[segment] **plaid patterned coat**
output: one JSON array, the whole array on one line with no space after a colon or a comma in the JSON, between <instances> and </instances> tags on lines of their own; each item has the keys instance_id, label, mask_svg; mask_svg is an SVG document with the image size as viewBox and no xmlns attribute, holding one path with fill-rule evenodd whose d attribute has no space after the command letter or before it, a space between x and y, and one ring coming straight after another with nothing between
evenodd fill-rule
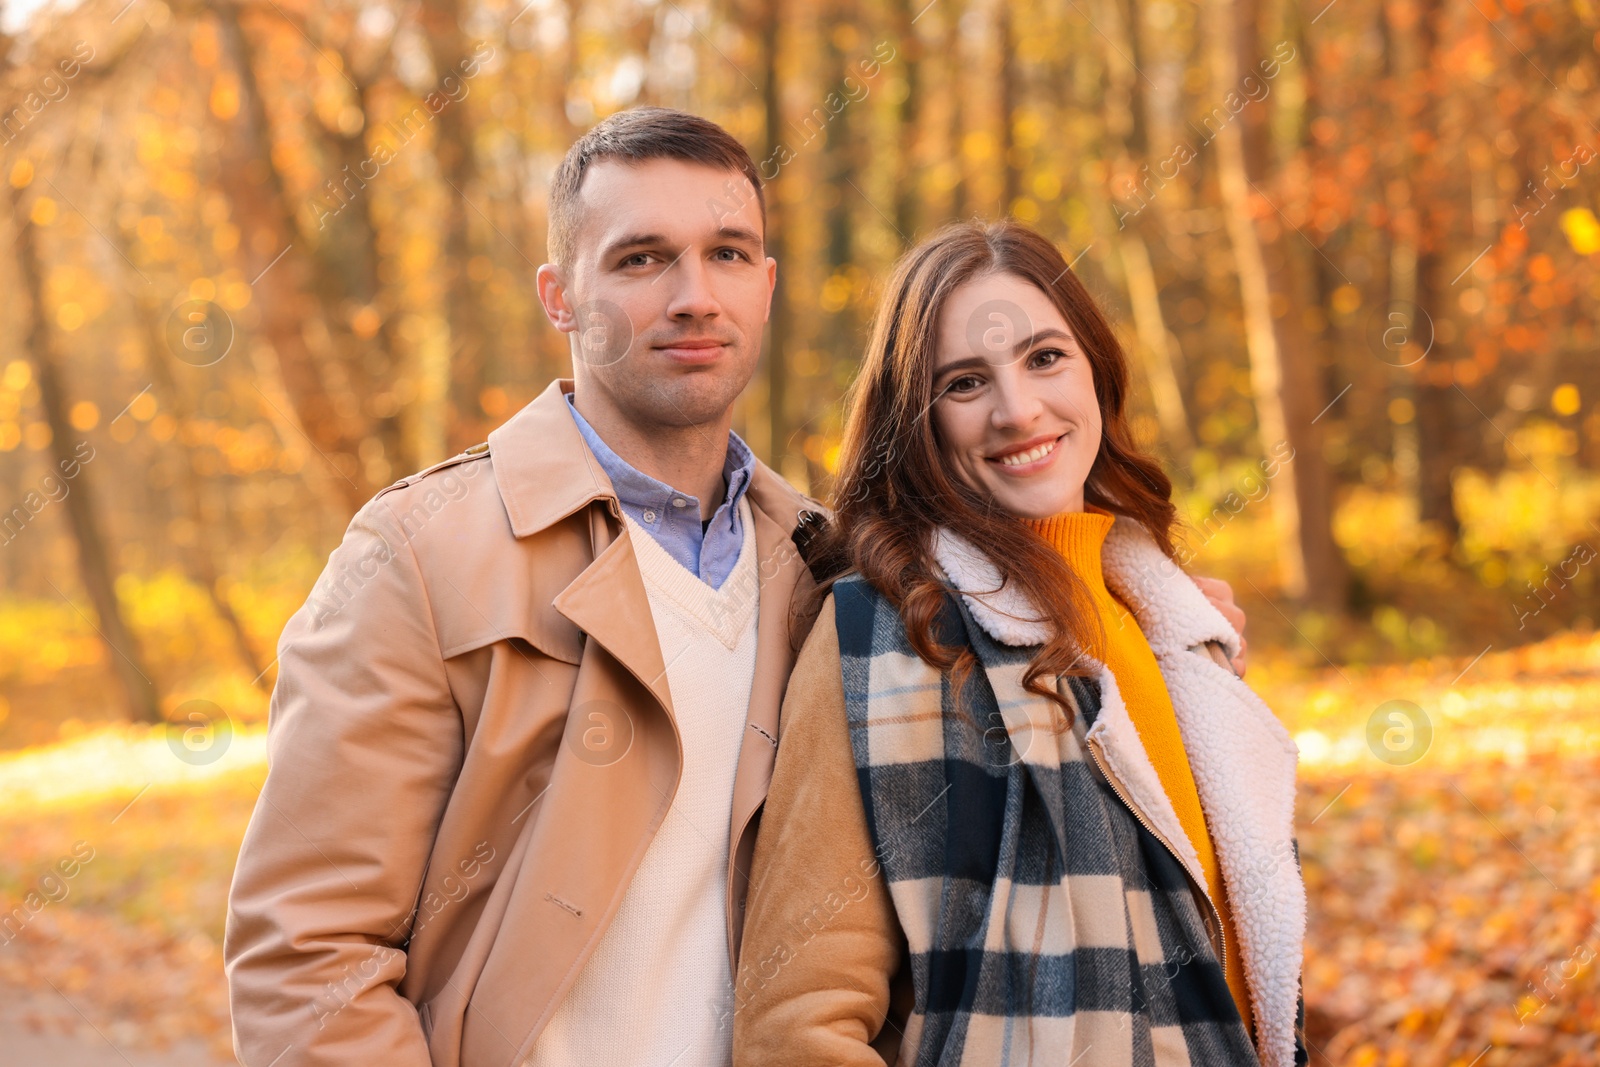
<instances>
[{"instance_id":1,"label":"plaid patterned coat","mask_svg":"<svg viewBox=\"0 0 1600 1067\"><path fill-rule=\"evenodd\" d=\"M1211 936L1213 911L1190 885L1203 886L1199 863L1144 753L1109 671L1061 682L1078 711L1068 728L1056 707L1022 689L1021 676L1048 623L1005 594L982 555L945 531L935 553L957 590L941 618L944 641L968 644L979 660L958 701L948 679L912 652L897 612L860 578L841 579L833 591L847 719L871 839L910 951L914 1004L905 1024L900 1062L920 1065L1057 1063L1099 1067L1305 1063L1299 981L1305 900L1292 838L1294 747L1281 726L1240 681L1195 648L1210 639L1236 652L1234 631L1139 529L1119 519L1104 549L1108 583L1135 609L1169 684L1229 894L1246 971L1260 1054L1233 1004Z\"/></svg>"}]
</instances>

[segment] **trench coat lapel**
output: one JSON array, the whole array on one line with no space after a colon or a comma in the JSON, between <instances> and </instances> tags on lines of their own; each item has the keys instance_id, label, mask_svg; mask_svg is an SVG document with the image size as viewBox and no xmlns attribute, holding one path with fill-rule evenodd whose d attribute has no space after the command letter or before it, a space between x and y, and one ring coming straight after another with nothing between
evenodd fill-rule
<instances>
[{"instance_id":1,"label":"trench coat lapel","mask_svg":"<svg viewBox=\"0 0 1600 1067\"><path fill-rule=\"evenodd\" d=\"M622 521L612 485L589 450L568 409L565 395L573 390L571 380L558 380L489 437L497 481L516 537L528 538L587 507L594 561L553 600L555 608L638 678L671 716L671 702L648 600L630 540L620 534Z\"/></svg>"},{"instance_id":2,"label":"trench coat lapel","mask_svg":"<svg viewBox=\"0 0 1600 1067\"><path fill-rule=\"evenodd\" d=\"M670 693L648 598L630 538L616 534L597 508L590 511L591 536L597 546L596 558L553 602L556 609L620 663L648 689L670 718L673 714Z\"/></svg>"}]
</instances>

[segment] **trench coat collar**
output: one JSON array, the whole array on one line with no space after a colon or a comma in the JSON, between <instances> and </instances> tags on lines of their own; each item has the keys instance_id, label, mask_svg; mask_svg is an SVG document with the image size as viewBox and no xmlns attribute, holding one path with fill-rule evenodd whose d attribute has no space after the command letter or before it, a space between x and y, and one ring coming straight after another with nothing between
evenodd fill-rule
<instances>
[{"instance_id":1,"label":"trench coat collar","mask_svg":"<svg viewBox=\"0 0 1600 1067\"><path fill-rule=\"evenodd\" d=\"M530 536L564 519L596 500L616 501L616 493L607 475L589 450L567 408L565 395L574 391L572 379L558 379L487 437L496 479L514 534L519 538ZM766 464L757 461L747 492L753 509L778 525L786 540L804 509L825 510L805 497ZM759 536L758 514L758 551L763 559L780 546Z\"/></svg>"},{"instance_id":2,"label":"trench coat collar","mask_svg":"<svg viewBox=\"0 0 1600 1067\"><path fill-rule=\"evenodd\" d=\"M616 495L609 479L586 445L563 397L574 388L571 379L556 379L542 393L487 436L496 482L516 538L529 537L568 517L594 501L609 498L615 503Z\"/></svg>"}]
</instances>

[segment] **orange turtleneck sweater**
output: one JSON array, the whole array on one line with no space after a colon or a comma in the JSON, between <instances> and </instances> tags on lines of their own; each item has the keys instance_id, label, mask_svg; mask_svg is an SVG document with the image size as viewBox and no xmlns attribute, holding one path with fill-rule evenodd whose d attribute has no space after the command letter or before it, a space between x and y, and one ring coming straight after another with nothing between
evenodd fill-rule
<instances>
[{"instance_id":1,"label":"orange turtleneck sweater","mask_svg":"<svg viewBox=\"0 0 1600 1067\"><path fill-rule=\"evenodd\" d=\"M1070 568L1088 585L1106 635L1106 664L1115 678L1129 714L1182 827L1199 856L1210 897L1220 915L1228 949L1225 978L1248 1032L1254 1032L1243 968L1216 857L1169 694L1150 646L1132 612L1105 586L1101 556L1103 542L1116 517L1092 504L1085 512L1067 512L1048 519L1027 523L1061 553Z\"/></svg>"}]
</instances>

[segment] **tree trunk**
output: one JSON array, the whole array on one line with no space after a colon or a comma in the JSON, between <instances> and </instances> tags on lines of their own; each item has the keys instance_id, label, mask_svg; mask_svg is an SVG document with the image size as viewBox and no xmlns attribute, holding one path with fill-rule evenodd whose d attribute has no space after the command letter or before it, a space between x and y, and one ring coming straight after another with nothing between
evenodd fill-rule
<instances>
[{"instance_id":1,"label":"tree trunk","mask_svg":"<svg viewBox=\"0 0 1600 1067\"><path fill-rule=\"evenodd\" d=\"M947 131L948 157L954 168L954 179L951 192L950 217L956 219L965 218L969 209L969 188L967 178L967 156L965 142L966 127L964 77L966 67L960 23L965 3L961 0L947 0L949 8L945 20L946 91L950 100Z\"/></svg>"},{"instance_id":2,"label":"tree trunk","mask_svg":"<svg viewBox=\"0 0 1600 1067\"><path fill-rule=\"evenodd\" d=\"M1347 571L1331 530L1331 482L1321 450L1321 434L1314 420L1320 412L1320 374L1303 354L1307 351L1284 246L1286 225L1274 225L1275 235L1265 240L1257 227L1252 192L1258 178L1265 181L1264 161L1258 158L1254 173L1246 156L1243 125L1250 117L1245 112L1222 123L1215 135L1216 162L1225 222L1239 275L1252 383L1261 444L1268 463L1278 464L1271 495L1282 587L1285 595L1331 611L1343 607ZM1242 73L1238 56L1259 54L1254 7L1231 0L1211 0L1206 28L1213 92L1219 100L1236 91Z\"/></svg>"},{"instance_id":3,"label":"tree trunk","mask_svg":"<svg viewBox=\"0 0 1600 1067\"><path fill-rule=\"evenodd\" d=\"M470 94L444 108L437 116L434 149L442 177L449 186L443 223L442 266L445 272L446 316L449 326L449 391L446 397L455 422L446 439L428 443L430 454L418 456L419 464L428 465L480 439L478 420L480 395L487 382L486 371L497 359L486 312L478 297L478 287L468 274L472 255L468 196L475 196L478 173L473 145L474 127L468 105ZM458 0L423 0L420 19L427 34L437 76L462 79L460 64L471 55L467 39L460 26L461 8Z\"/></svg>"},{"instance_id":4,"label":"tree trunk","mask_svg":"<svg viewBox=\"0 0 1600 1067\"><path fill-rule=\"evenodd\" d=\"M996 21L997 121L999 164L1002 179L1001 200L997 216L1008 216L1021 191L1021 169L1017 161L1014 128L1018 91L1012 14L1009 0L996 0Z\"/></svg>"},{"instance_id":5,"label":"tree trunk","mask_svg":"<svg viewBox=\"0 0 1600 1067\"><path fill-rule=\"evenodd\" d=\"M577 77L581 56L579 45L579 18L582 7L579 0L562 0L562 8L565 17L566 31L561 60L556 80L551 85L556 106L558 128L564 135L560 140L570 144L583 132L572 120L567 107L569 87Z\"/></svg>"},{"instance_id":6,"label":"tree trunk","mask_svg":"<svg viewBox=\"0 0 1600 1067\"><path fill-rule=\"evenodd\" d=\"M1453 362L1435 330L1428 331L1433 345L1426 358L1409 368L1414 375L1416 420L1418 519L1439 529L1453 546L1459 539L1461 526L1453 501L1452 474L1460 458L1460 436ZM1443 190L1438 183L1429 181L1427 201L1415 195L1415 180L1438 167L1437 159L1417 159L1407 173L1413 180L1412 205L1419 215L1415 304L1441 317L1447 314L1444 304L1449 295L1441 291L1441 252L1446 224L1436 221L1434 206ZM1414 38L1420 51L1421 111L1417 118L1418 128L1433 135L1436 122L1436 95L1434 87L1438 33L1438 0L1419 0Z\"/></svg>"},{"instance_id":7,"label":"tree trunk","mask_svg":"<svg viewBox=\"0 0 1600 1067\"><path fill-rule=\"evenodd\" d=\"M825 181L836 193L824 216L823 279L857 277L854 267L859 246L854 239L861 213L865 177L859 156L860 137L855 134L868 117L855 115L861 105L851 104L838 112L826 126L821 165ZM853 296L836 310L823 308L819 341L823 352L846 354L858 343ZM840 85L847 70L848 59L835 44L829 33L821 57L827 85ZM838 0L835 5L836 25L851 25L855 17L848 0ZM869 207L865 217L879 218Z\"/></svg>"},{"instance_id":8,"label":"tree trunk","mask_svg":"<svg viewBox=\"0 0 1600 1067\"><path fill-rule=\"evenodd\" d=\"M371 88L364 80L358 82L357 102L363 116L362 130L351 135L333 134L334 161L339 167L332 183L339 188L340 211L327 221L313 249L312 262L316 289L327 320L350 349L344 359L359 396L370 398L394 389L402 370L401 348L396 335L395 311L380 279L377 225L372 212L372 195L359 176L371 159L366 133L372 123ZM370 479L381 483L445 456L441 444L432 460L406 439L398 412L371 420L370 437L383 445L382 456L371 459L381 477ZM374 326L357 328L358 320L375 314ZM437 117L440 123L460 105L451 105Z\"/></svg>"},{"instance_id":9,"label":"tree trunk","mask_svg":"<svg viewBox=\"0 0 1600 1067\"><path fill-rule=\"evenodd\" d=\"M159 691L147 665L137 637L127 625L115 592L113 569L106 539L90 490L90 475L71 442L73 431L68 415L69 404L58 370L61 364L54 349L44 291L44 269L38 254L37 230L30 216L32 199L26 201L20 189L8 187L19 269L31 322L24 342L39 385L40 403L51 433L50 451L56 476L77 470L62 501L78 547L79 575L98 617L97 631L109 650L109 659L121 683L130 715L135 721L162 723Z\"/></svg>"},{"instance_id":10,"label":"tree trunk","mask_svg":"<svg viewBox=\"0 0 1600 1067\"><path fill-rule=\"evenodd\" d=\"M1165 443L1176 460L1186 461L1195 445L1177 371L1177 341L1166 326L1159 298L1159 289L1147 247L1138 228L1138 215L1120 219L1114 240L1120 271L1128 291L1140 355ZM1105 0L1097 7L1106 77L1104 105L1107 159L1114 173L1136 175L1148 155L1137 74L1136 41L1125 21L1127 13L1119 0Z\"/></svg>"},{"instance_id":11,"label":"tree trunk","mask_svg":"<svg viewBox=\"0 0 1600 1067\"><path fill-rule=\"evenodd\" d=\"M1117 247L1129 295L1139 347L1165 444L1173 457L1185 462L1195 446L1177 370L1180 352L1177 339L1167 328L1160 304L1158 287L1146 244L1131 226L1119 233Z\"/></svg>"},{"instance_id":12,"label":"tree trunk","mask_svg":"<svg viewBox=\"0 0 1600 1067\"><path fill-rule=\"evenodd\" d=\"M255 687L270 695L273 682L265 677L271 666L258 651L242 620L234 610L224 591L224 582L211 538L201 537L200 543L181 553L183 567L191 579L205 591L213 610L228 632L240 662L249 672ZM166 348L160 309L146 299L139 299L136 312L145 334L145 362L161 395L180 423L187 422L193 413L168 361L173 358ZM183 433L177 433L166 448L176 450L177 484L182 494L181 505L186 517L199 530L209 529L205 506L206 492L195 463L194 450ZM123 256L128 259L130 250L123 247Z\"/></svg>"},{"instance_id":13,"label":"tree trunk","mask_svg":"<svg viewBox=\"0 0 1600 1067\"><path fill-rule=\"evenodd\" d=\"M1417 214L1412 208L1408 178L1400 178L1389 183L1388 196L1391 219L1388 265L1388 301L1377 326L1367 332L1378 336L1381 358L1391 366L1409 368L1414 358L1411 353L1422 350L1431 340L1431 330L1425 330L1416 315L1418 269ZM1391 404L1396 402L1412 409L1412 416L1401 422L1391 422L1391 463L1402 494L1415 506L1420 499L1418 434L1415 413L1416 395L1415 372L1409 369L1391 376L1390 389Z\"/></svg>"},{"instance_id":14,"label":"tree trunk","mask_svg":"<svg viewBox=\"0 0 1600 1067\"><path fill-rule=\"evenodd\" d=\"M824 268L827 276L831 277L853 264L854 209L861 194L853 186L858 170L852 134L853 106L844 106L827 124L822 148L825 183L836 192L825 218ZM829 36L824 48L825 77L828 85L842 85L847 59ZM848 309L834 315L829 346L842 340L840 333L848 334ZM841 25L848 25L850 17L847 5L841 5L836 15Z\"/></svg>"},{"instance_id":15,"label":"tree trunk","mask_svg":"<svg viewBox=\"0 0 1600 1067\"><path fill-rule=\"evenodd\" d=\"M923 212L919 154L920 136L922 47L913 20L919 16L910 0L893 0L893 21L899 41L897 52L904 74L906 91L897 108L898 153L896 159L894 222L904 250L915 242Z\"/></svg>"},{"instance_id":16,"label":"tree trunk","mask_svg":"<svg viewBox=\"0 0 1600 1067\"><path fill-rule=\"evenodd\" d=\"M1388 221L1384 230L1387 300L1379 312L1380 320L1366 329L1366 343L1373 344L1375 335L1378 359L1392 366L1402 361L1400 356L1389 350L1388 340L1399 335L1390 331L1389 312L1415 296L1415 239L1406 233L1410 198L1407 183L1407 150L1402 136L1386 155L1387 171L1384 193ZM1397 25L1393 7L1385 3L1385 17L1378 20L1376 27L1381 49L1383 84L1394 107L1402 102L1394 93L1407 68L1407 52L1411 46L1409 27ZM1416 502L1416 462L1415 421L1397 423L1390 419L1390 466L1406 500ZM1391 409L1397 400L1414 405L1409 375L1389 374L1387 392ZM1403 314L1405 328L1409 330L1409 316Z\"/></svg>"},{"instance_id":17,"label":"tree trunk","mask_svg":"<svg viewBox=\"0 0 1600 1067\"><path fill-rule=\"evenodd\" d=\"M778 468L790 434L788 407L788 345L791 338L791 315L787 297L788 289L786 271L791 263L787 253L786 213L783 206L784 170L781 165L787 154L779 152L784 128L781 85L778 69L785 4L776 0L760 5L759 40L763 74L761 86L766 148L757 166L763 180L766 211L766 252L779 263L769 318L768 342L765 351L768 418L767 462Z\"/></svg>"},{"instance_id":18,"label":"tree trunk","mask_svg":"<svg viewBox=\"0 0 1600 1067\"><path fill-rule=\"evenodd\" d=\"M239 80L239 108L234 115L219 118L218 181L229 201L241 233L241 265L252 280L253 304L257 305L261 328L276 356L295 420L336 476L335 483L352 514L376 491L358 452L369 428L362 415L362 396L333 340L332 325L318 299L327 295L320 287L315 257L308 255L279 172L272 163L272 146L267 113L255 75L251 49L232 4L216 3L210 7L218 21L223 45Z\"/></svg>"}]
</instances>

